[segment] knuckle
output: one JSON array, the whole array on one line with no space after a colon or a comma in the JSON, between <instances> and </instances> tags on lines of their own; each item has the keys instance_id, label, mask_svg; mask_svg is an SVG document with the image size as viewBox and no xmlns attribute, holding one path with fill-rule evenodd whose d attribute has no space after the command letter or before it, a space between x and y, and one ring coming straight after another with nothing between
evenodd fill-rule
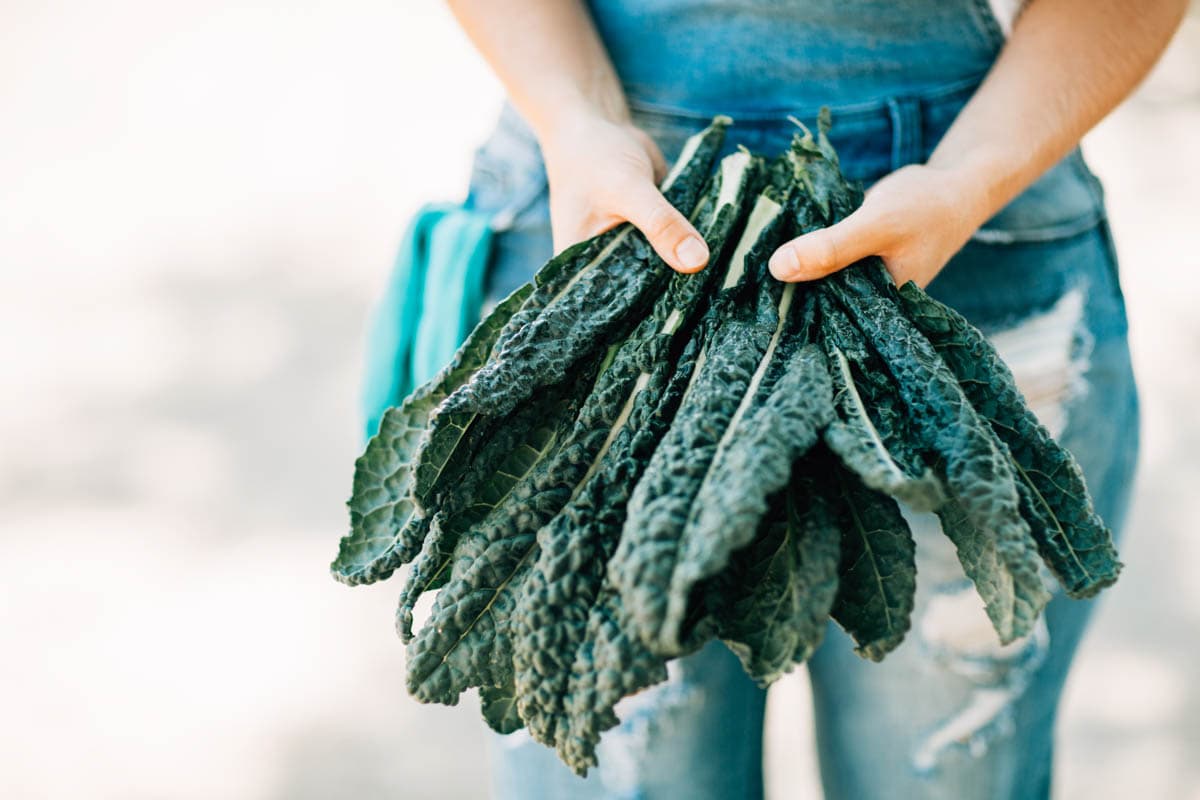
<instances>
[{"instance_id":1,"label":"knuckle","mask_svg":"<svg viewBox=\"0 0 1200 800\"><path fill-rule=\"evenodd\" d=\"M793 239L781 246L782 256L790 264L793 269L803 269L806 265L806 256L802 245L799 239Z\"/></svg>"},{"instance_id":2,"label":"knuckle","mask_svg":"<svg viewBox=\"0 0 1200 800\"><path fill-rule=\"evenodd\" d=\"M681 238L684 231L678 213L669 205L664 202L657 204L648 210L644 218L644 232L651 238L657 240L676 238Z\"/></svg>"},{"instance_id":3,"label":"knuckle","mask_svg":"<svg viewBox=\"0 0 1200 800\"><path fill-rule=\"evenodd\" d=\"M826 274L836 269L839 264L839 250L838 237L828 230L821 230L814 238L812 244L812 250L807 259L807 270L821 274Z\"/></svg>"}]
</instances>

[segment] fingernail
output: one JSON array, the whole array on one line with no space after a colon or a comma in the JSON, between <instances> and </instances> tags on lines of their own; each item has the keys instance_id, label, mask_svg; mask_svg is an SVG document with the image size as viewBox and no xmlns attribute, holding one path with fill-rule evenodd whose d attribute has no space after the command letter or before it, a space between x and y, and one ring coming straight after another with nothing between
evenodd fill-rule
<instances>
[{"instance_id":1,"label":"fingernail","mask_svg":"<svg viewBox=\"0 0 1200 800\"><path fill-rule=\"evenodd\" d=\"M799 263L792 247L784 247L777 250L770 258L768 264L771 273L777 280L790 280L795 278L799 271Z\"/></svg>"},{"instance_id":2,"label":"fingernail","mask_svg":"<svg viewBox=\"0 0 1200 800\"><path fill-rule=\"evenodd\" d=\"M682 268L687 271L696 271L703 267L708 260L709 252L707 245L700 239L694 236L690 236L676 247L675 254Z\"/></svg>"}]
</instances>

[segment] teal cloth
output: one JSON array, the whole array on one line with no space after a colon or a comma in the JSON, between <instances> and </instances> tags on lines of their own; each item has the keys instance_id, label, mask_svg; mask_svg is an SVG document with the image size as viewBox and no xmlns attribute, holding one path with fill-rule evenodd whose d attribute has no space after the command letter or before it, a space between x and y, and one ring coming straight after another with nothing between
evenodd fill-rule
<instances>
[{"instance_id":1,"label":"teal cloth","mask_svg":"<svg viewBox=\"0 0 1200 800\"><path fill-rule=\"evenodd\" d=\"M401 401L415 388L433 377L449 360L479 319L492 237L491 216L456 204L428 204L419 210L406 231L382 297L373 314L367 335L364 379L361 398L366 437L375 435L384 412Z\"/></svg>"}]
</instances>

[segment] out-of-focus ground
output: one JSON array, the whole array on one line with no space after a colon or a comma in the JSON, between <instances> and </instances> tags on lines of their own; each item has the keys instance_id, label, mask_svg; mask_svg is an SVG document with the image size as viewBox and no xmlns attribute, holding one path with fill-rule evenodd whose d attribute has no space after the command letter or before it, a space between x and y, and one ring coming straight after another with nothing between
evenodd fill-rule
<instances>
[{"instance_id":1,"label":"out-of-focus ground","mask_svg":"<svg viewBox=\"0 0 1200 800\"><path fill-rule=\"evenodd\" d=\"M476 798L485 792L485 735L472 700L455 709L420 706L404 694L402 648L391 631L394 585L350 590L332 582L325 569L346 522L343 505L358 444L355 400L364 315L382 282L403 223L421 201L461 195L472 148L489 127L500 92L438 3L371 0L347 2L9 2L0 7L0 525L0 798ZM1063 711L1058 797L1067 798L1200 798L1200 580L1200 458L1200 314L1200 21L1194 15L1151 80L1087 140L1087 153L1107 184L1145 410L1143 457L1120 585L1108 597L1079 658ZM773 799L814 797L805 683L798 674L778 685L770 704L769 775Z\"/></svg>"}]
</instances>

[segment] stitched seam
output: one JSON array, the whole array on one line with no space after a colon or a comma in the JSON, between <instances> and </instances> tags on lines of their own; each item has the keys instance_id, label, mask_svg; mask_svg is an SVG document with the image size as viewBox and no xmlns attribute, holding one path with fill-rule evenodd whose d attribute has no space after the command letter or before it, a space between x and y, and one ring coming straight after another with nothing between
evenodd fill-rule
<instances>
[{"instance_id":1,"label":"stitched seam","mask_svg":"<svg viewBox=\"0 0 1200 800\"><path fill-rule=\"evenodd\" d=\"M1048 242L1072 237L1088 231L1103 219L1103 213L1090 208L1087 212L1067 220L1039 227L1015 229L982 227L972 236L972 240L987 244L1007 244Z\"/></svg>"},{"instance_id":2,"label":"stitched seam","mask_svg":"<svg viewBox=\"0 0 1200 800\"><path fill-rule=\"evenodd\" d=\"M972 4L973 9L980 33L984 36L987 43L997 51L1005 44L1006 38L999 22L994 15L991 5L987 0L975 0Z\"/></svg>"},{"instance_id":3,"label":"stitched seam","mask_svg":"<svg viewBox=\"0 0 1200 800\"><path fill-rule=\"evenodd\" d=\"M731 115L739 126L773 125L785 120L789 114L803 119L816 117L821 107L803 108L785 105L751 112L739 112ZM727 113L723 110L712 113L641 100L632 97L627 101L630 109L639 113L679 121L708 123L715 113ZM880 98L856 103L829 106L835 119L844 124L859 121L886 121L888 117L888 97ZM981 73L910 95L914 101L933 105L948 99L968 99L987 73Z\"/></svg>"}]
</instances>

